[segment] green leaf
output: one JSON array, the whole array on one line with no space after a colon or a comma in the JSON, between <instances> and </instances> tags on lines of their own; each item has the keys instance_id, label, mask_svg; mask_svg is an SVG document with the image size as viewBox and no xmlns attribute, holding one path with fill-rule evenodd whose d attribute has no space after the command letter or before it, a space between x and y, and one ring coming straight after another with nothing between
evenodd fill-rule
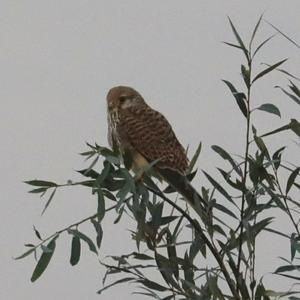
<instances>
[{"instance_id":1,"label":"green leaf","mask_svg":"<svg viewBox=\"0 0 300 300\"><path fill-rule=\"evenodd\" d=\"M229 153L224 150L224 149L217 145L214 145L210 147L224 159L224 160L228 160L228 161L236 172L241 176L243 175L242 170L240 168L229 154Z\"/></svg>"},{"instance_id":2,"label":"green leaf","mask_svg":"<svg viewBox=\"0 0 300 300\"><path fill-rule=\"evenodd\" d=\"M240 46L232 43L226 42L224 41L223 43L231 47L237 48L242 50L244 49Z\"/></svg>"},{"instance_id":3,"label":"green leaf","mask_svg":"<svg viewBox=\"0 0 300 300\"><path fill-rule=\"evenodd\" d=\"M293 44L299 49L300 49L300 45L299 45L293 40L285 34L271 23L266 20L263 20L279 33Z\"/></svg>"},{"instance_id":4,"label":"green leaf","mask_svg":"<svg viewBox=\"0 0 300 300\"><path fill-rule=\"evenodd\" d=\"M228 17L232 30L238 42L244 53L246 57L247 61L249 61L249 55L248 51L245 46L243 41L242 40L233 23L229 17Z\"/></svg>"},{"instance_id":5,"label":"green leaf","mask_svg":"<svg viewBox=\"0 0 300 300\"><path fill-rule=\"evenodd\" d=\"M247 118L248 113L247 110L246 102L245 101L246 97L244 93L237 92L237 91L233 85L233 84L226 80L222 80L228 87L232 93L232 94L236 100L237 103L241 111L246 118Z\"/></svg>"},{"instance_id":6,"label":"green leaf","mask_svg":"<svg viewBox=\"0 0 300 300\"><path fill-rule=\"evenodd\" d=\"M257 134L254 134L254 135L254 139L257 146L263 155L267 157L269 161L271 160L269 152L266 145L265 144L262 138L255 135Z\"/></svg>"},{"instance_id":7,"label":"green leaf","mask_svg":"<svg viewBox=\"0 0 300 300\"><path fill-rule=\"evenodd\" d=\"M290 126L291 126L291 130L295 133L296 133L297 136L300 137L300 123L295 119L291 119Z\"/></svg>"},{"instance_id":8,"label":"green leaf","mask_svg":"<svg viewBox=\"0 0 300 300\"><path fill-rule=\"evenodd\" d=\"M87 176L85 175L87 174L91 171L98 161L99 159L99 155L96 156L96 157L90 165L86 170L85 172L87 172L83 175Z\"/></svg>"},{"instance_id":9,"label":"green leaf","mask_svg":"<svg viewBox=\"0 0 300 300\"><path fill-rule=\"evenodd\" d=\"M257 223L251 227L251 231L253 232L254 236L258 235L261 231L265 229L272 221L275 218L271 217L267 217L269 218L266 218Z\"/></svg>"},{"instance_id":10,"label":"green leaf","mask_svg":"<svg viewBox=\"0 0 300 300\"><path fill-rule=\"evenodd\" d=\"M133 251L133 255L135 259L142 260L153 260L154 258L145 254L134 252Z\"/></svg>"},{"instance_id":11,"label":"green leaf","mask_svg":"<svg viewBox=\"0 0 300 300\"><path fill-rule=\"evenodd\" d=\"M56 187L51 194L48 200L45 205L43 210L41 214L43 215L46 210L50 204L55 194L56 190Z\"/></svg>"},{"instance_id":12,"label":"green leaf","mask_svg":"<svg viewBox=\"0 0 300 300\"><path fill-rule=\"evenodd\" d=\"M40 180L30 180L28 181L24 181L24 183L34 186L49 187L57 187L57 184L53 182Z\"/></svg>"},{"instance_id":13,"label":"green leaf","mask_svg":"<svg viewBox=\"0 0 300 300\"><path fill-rule=\"evenodd\" d=\"M250 88L251 83L250 78L250 74L249 69L248 69L243 65L241 65L241 72L245 83L248 89L249 88Z\"/></svg>"},{"instance_id":14,"label":"green leaf","mask_svg":"<svg viewBox=\"0 0 300 300\"><path fill-rule=\"evenodd\" d=\"M105 215L105 203L103 194L101 189L98 189L97 192L97 201L98 199L97 214L98 222L100 223L103 219Z\"/></svg>"},{"instance_id":15,"label":"green leaf","mask_svg":"<svg viewBox=\"0 0 300 300\"><path fill-rule=\"evenodd\" d=\"M111 284L108 285L97 291L97 294L100 294L105 290L109 288L118 284L124 283L127 282L136 280L136 278L132 277L125 277L127 278L123 278L116 281Z\"/></svg>"},{"instance_id":16,"label":"green leaf","mask_svg":"<svg viewBox=\"0 0 300 300\"><path fill-rule=\"evenodd\" d=\"M137 282L138 282L149 288L153 290L161 291L164 292L162 291L166 291L169 289L157 283L147 279L138 279Z\"/></svg>"},{"instance_id":17,"label":"green leaf","mask_svg":"<svg viewBox=\"0 0 300 300\"><path fill-rule=\"evenodd\" d=\"M177 255L176 246L174 245L174 241L175 242L173 237L168 228L167 231L167 242L168 244L167 249L168 257L172 265L173 273L176 279L178 280L179 276L179 268L177 263L176 262Z\"/></svg>"},{"instance_id":18,"label":"green leaf","mask_svg":"<svg viewBox=\"0 0 300 300\"><path fill-rule=\"evenodd\" d=\"M289 80L291 85L289 85L290 89L299 97L300 97L300 89L290 80Z\"/></svg>"},{"instance_id":19,"label":"green leaf","mask_svg":"<svg viewBox=\"0 0 300 300\"><path fill-rule=\"evenodd\" d=\"M279 86L275 86L275 88L279 88L280 90L294 101L299 105L300 105L300 98L299 98L292 94L286 91L286 90Z\"/></svg>"},{"instance_id":20,"label":"green leaf","mask_svg":"<svg viewBox=\"0 0 300 300\"><path fill-rule=\"evenodd\" d=\"M171 263L169 259L163 256L156 252L155 253L155 260L160 272L166 283L172 286L177 289L181 289L180 288L178 284L173 278L172 274L174 274L174 271L177 272L177 268L174 269L174 264Z\"/></svg>"},{"instance_id":21,"label":"green leaf","mask_svg":"<svg viewBox=\"0 0 300 300\"><path fill-rule=\"evenodd\" d=\"M288 194L292 186L295 181L296 177L297 177L300 170L300 167L299 167L295 169L290 175L287 182L286 190L286 194Z\"/></svg>"},{"instance_id":22,"label":"green leaf","mask_svg":"<svg viewBox=\"0 0 300 300\"><path fill-rule=\"evenodd\" d=\"M40 188L34 189L29 191L29 193L45 193L47 191L48 187L46 188ZM41 196L42 198L42 195Z\"/></svg>"},{"instance_id":23,"label":"green leaf","mask_svg":"<svg viewBox=\"0 0 300 300\"><path fill-rule=\"evenodd\" d=\"M201 152L202 147L202 143L200 142L196 150L196 151L191 160L188 168L187 174L191 173L195 165L195 164L197 161Z\"/></svg>"},{"instance_id":24,"label":"green leaf","mask_svg":"<svg viewBox=\"0 0 300 300\"><path fill-rule=\"evenodd\" d=\"M39 240L42 240L41 236L39 232L33 224L33 227L35 234Z\"/></svg>"},{"instance_id":25,"label":"green leaf","mask_svg":"<svg viewBox=\"0 0 300 300\"><path fill-rule=\"evenodd\" d=\"M278 169L281 163L281 158L283 150L284 152L285 147L282 147L276 151L273 155L272 158L274 166L276 170Z\"/></svg>"},{"instance_id":26,"label":"green leaf","mask_svg":"<svg viewBox=\"0 0 300 300\"><path fill-rule=\"evenodd\" d=\"M96 231L97 236L96 237L96 241L98 249L100 248L103 236L103 231L102 227L100 223L93 219L91 221L94 226L94 227Z\"/></svg>"},{"instance_id":27,"label":"green leaf","mask_svg":"<svg viewBox=\"0 0 300 300\"><path fill-rule=\"evenodd\" d=\"M32 282L36 281L43 273L46 269L52 257L56 246L56 242L55 241L58 236L57 236L51 240L47 246L48 249L52 251L43 252L33 272L31 279Z\"/></svg>"},{"instance_id":28,"label":"green leaf","mask_svg":"<svg viewBox=\"0 0 300 300\"><path fill-rule=\"evenodd\" d=\"M281 266L276 269L274 273L279 273L288 272L296 270L299 270L300 269L300 265L283 265L285 266Z\"/></svg>"},{"instance_id":29,"label":"green leaf","mask_svg":"<svg viewBox=\"0 0 300 300\"><path fill-rule=\"evenodd\" d=\"M22 259L34 252L37 250L34 248L32 248L28 250L22 254L14 258L16 260Z\"/></svg>"},{"instance_id":30,"label":"green leaf","mask_svg":"<svg viewBox=\"0 0 300 300\"><path fill-rule=\"evenodd\" d=\"M261 22L263 15L264 14L262 14L259 19L253 31L250 41L249 47L251 50L252 44L253 42L258 29L261 23Z\"/></svg>"},{"instance_id":31,"label":"green leaf","mask_svg":"<svg viewBox=\"0 0 300 300\"><path fill-rule=\"evenodd\" d=\"M85 169L81 170L78 170L77 172L86 177L92 178L93 179L97 179L100 174L94 170L93 169L87 170L89 169Z\"/></svg>"},{"instance_id":32,"label":"green leaf","mask_svg":"<svg viewBox=\"0 0 300 300\"><path fill-rule=\"evenodd\" d=\"M260 44L255 50L252 56L252 60L254 58L261 48L273 38L277 35L275 34L271 36L266 39L262 42Z\"/></svg>"},{"instance_id":33,"label":"green leaf","mask_svg":"<svg viewBox=\"0 0 300 300\"><path fill-rule=\"evenodd\" d=\"M206 245L201 236L199 233L195 232L195 236L191 245L189 249L189 258L190 262L193 262L195 258L199 251L200 251L204 258L206 257Z\"/></svg>"},{"instance_id":34,"label":"green leaf","mask_svg":"<svg viewBox=\"0 0 300 300\"><path fill-rule=\"evenodd\" d=\"M79 237L74 235L72 239L71 254L70 260L70 264L73 266L77 264L79 262L80 258L81 250L81 246Z\"/></svg>"},{"instance_id":35,"label":"green leaf","mask_svg":"<svg viewBox=\"0 0 300 300\"><path fill-rule=\"evenodd\" d=\"M280 111L274 104L266 103L267 104L263 104L259 107L255 109L258 109L259 110L268 112L276 115L280 117L281 117L281 115Z\"/></svg>"},{"instance_id":36,"label":"green leaf","mask_svg":"<svg viewBox=\"0 0 300 300\"><path fill-rule=\"evenodd\" d=\"M285 59L281 61L272 65L261 72L255 76L253 80L252 79L252 84L257 80L262 77L269 73L278 67L286 61L288 60L286 59Z\"/></svg>"},{"instance_id":37,"label":"green leaf","mask_svg":"<svg viewBox=\"0 0 300 300\"><path fill-rule=\"evenodd\" d=\"M233 211L220 204L216 203L214 203L213 207L214 207L219 210L236 219L237 219L237 218L233 212L231 212Z\"/></svg>"},{"instance_id":38,"label":"green leaf","mask_svg":"<svg viewBox=\"0 0 300 300\"><path fill-rule=\"evenodd\" d=\"M95 252L93 253L98 254L97 250L92 240L87 236L81 232L77 230L71 229L70 230L69 228L68 233L78 237L80 239L87 243L89 247L90 251Z\"/></svg>"},{"instance_id":39,"label":"green leaf","mask_svg":"<svg viewBox=\"0 0 300 300\"><path fill-rule=\"evenodd\" d=\"M264 137L279 133L279 132L291 129L291 127L290 123L288 124L283 126L271 131L264 134L260 135L261 138Z\"/></svg>"},{"instance_id":40,"label":"green leaf","mask_svg":"<svg viewBox=\"0 0 300 300\"><path fill-rule=\"evenodd\" d=\"M209 174L204 171L203 172L212 185L229 201L232 203L234 203L234 200L233 202L232 198L222 186L212 178Z\"/></svg>"}]
</instances>

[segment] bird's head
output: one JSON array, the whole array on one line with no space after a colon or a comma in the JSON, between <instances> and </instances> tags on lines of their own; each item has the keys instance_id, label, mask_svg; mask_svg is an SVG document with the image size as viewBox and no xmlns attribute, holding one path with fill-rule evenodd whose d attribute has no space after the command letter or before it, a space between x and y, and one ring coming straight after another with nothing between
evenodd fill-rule
<instances>
[{"instance_id":1,"label":"bird's head","mask_svg":"<svg viewBox=\"0 0 300 300\"><path fill-rule=\"evenodd\" d=\"M110 89L107 95L107 106L109 111L113 111L117 110L124 109L137 105L144 104L145 102L141 95L135 90L133 88L126 86L118 86Z\"/></svg>"}]
</instances>

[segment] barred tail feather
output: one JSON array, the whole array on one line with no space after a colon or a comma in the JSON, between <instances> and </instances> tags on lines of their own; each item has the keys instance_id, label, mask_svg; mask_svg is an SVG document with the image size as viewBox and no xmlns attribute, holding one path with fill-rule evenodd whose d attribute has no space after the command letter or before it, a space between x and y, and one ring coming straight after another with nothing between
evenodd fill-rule
<instances>
[{"instance_id":1,"label":"barred tail feather","mask_svg":"<svg viewBox=\"0 0 300 300\"><path fill-rule=\"evenodd\" d=\"M195 207L200 205L200 206L205 212L207 209L207 203L191 184L188 180L186 176L174 170L165 168L160 168L158 172L168 184L169 184L177 191L188 201L191 206Z\"/></svg>"}]
</instances>

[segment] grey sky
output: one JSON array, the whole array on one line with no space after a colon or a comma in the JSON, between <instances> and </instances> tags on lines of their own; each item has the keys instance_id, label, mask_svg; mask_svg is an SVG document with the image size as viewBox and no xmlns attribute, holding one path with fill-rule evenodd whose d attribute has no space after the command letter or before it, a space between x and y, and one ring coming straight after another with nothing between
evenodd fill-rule
<instances>
[{"instance_id":1,"label":"grey sky","mask_svg":"<svg viewBox=\"0 0 300 300\"><path fill-rule=\"evenodd\" d=\"M243 119L231 97L221 81L222 77L241 84L239 77L240 53L225 46L220 41L234 41L226 17L230 15L242 34L248 37L261 12L266 12L264 17L300 42L300 4L299 0L279 1L275 0L229 1L147 1L143 0L121 1L80 1L76 0L52 1L1 1L0 20L0 83L1 110L0 115L2 144L1 149L1 180L2 192L0 256L0 298L9 300L22 299L122 299L140 299L129 294L134 286L125 286L109 291L100 297L94 292L101 287L102 269L89 251L84 251L79 265L72 268L69 264L70 239L67 235L59 240L54 259L45 274L34 285L29 281L34 265L32 258L16 262L11 258L23 251L23 243L34 239L32 224L36 225L44 236L90 214L95 210L95 201L85 189L59 191L54 202L44 216L40 216L44 201L33 195L27 194L28 187L22 184L23 180L35 178L50 179L63 182L70 178L78 178L74 171L83 167L82 158L76 154L86 149L83 142L88 141L106 145L106 124L105 95L110 87L121 84L127 84L136 88L152 106L165 114L172 124L180 140L194 150L200 139L205 146L200 160L201 168L211 171L220 162L209 148L213 144L219 144L230 151L237 152L243 149ZM258 104L271 102L281 107L282 120L259 112L257 126L263 131L273 126L280 125L292 118L299 118L299 109L272 87L279 82L283 85L287 83L283 76L276 74L257 86L253 101ZM259 62L273 63L287 57L291 58L285 67L299 76L300 54L297 48L278 36L259 57ZM105 220L105 235L101 256L122 253L132 249L126 224L112 226L112 220ZM272 271L273 257L272 249L277 241L266 241L266 247L262 247L264 264L260 266L262 272ZM275 31L264 23L258 40L267 37ZM295 158L296 153L291 150L290 155Z\"/></svg>"}]
</instances>

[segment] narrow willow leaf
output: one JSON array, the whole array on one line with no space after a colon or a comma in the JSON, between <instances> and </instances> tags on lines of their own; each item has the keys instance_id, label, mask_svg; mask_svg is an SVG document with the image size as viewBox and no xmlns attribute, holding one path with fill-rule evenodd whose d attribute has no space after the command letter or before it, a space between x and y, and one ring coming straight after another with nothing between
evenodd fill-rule
<instances>
[{"instance_id":1,"label":"narrow willow leaf","mask_svg":"<svg viewBox=\"0 0 300 300\"><path fill-rule=\"evenodd\" d=\"M40 188L34 189L29 191L29 193L45 193L47 191L48 187L44 188Z\"/></svg>"},{"instance_id":2,"label":"narrow willow leaf","mask_svg":"<svg viewBox=\"0 0 300 300\"><path fill-rule=\"evenodd\" d=\"M290 238L290 245L291 257L291 261L293 261L295 256L297 250L299 253L300 249L299 238L298 239L296 233L292 233L292 234Z\"/></svg>"},{"instance_id":3,"label":"narrow willow leaf","mask_svg":"<svg viewBox=\"0 0 300 300\"><path fill-rule=\"evenodd\" d=\"M98 222L100 223L103 219L105 215L105 202L103 194L101 189L98 189L97 192L97 200L98 204L97 209L97 214Z\"/></svg>"},{"instance_id":4,"label":"narrow willow leaf","mask_svg":"<svg viewBox=\"0 0 300 300\"><path fill-rule=\"evenodd\" d=\"M110 163L106 161L104 161L103 166L104 164L104 168L102 170L101 174L96 178L95 185L96 186L99 188L102 187L104 181L110 173L112 170L113 169Z\"/></svg>"},{"instance_id":5,"label":"narrow willow leaf","mask_svg":"<svg viewBox=\"0 0 300 300\"><path fill-rule=\"evenodd\" d=\"M42 212L41 214L42 216L50 204L55 194L56 190L56 187L52 192L47 202L46 203Z\"/></svg>"},{"instance_id":6,"label":"narrow willow leaf","mask_svg":"<svg viewBox=\"0 0 300 300\"><path fill-rule=\"evenodd\" d=\"M225 300L223 293L218 286L217 279L217 277L215 276L210 276L207 281L209 288L212 293L214 297L213 299L218 299Z\"/></svg>"},{"instance_id":7,"label":"narrow willow leaf","mask_svg":"<svg viewBox=\"0 0 300 300\"><path fill-rule=\"evenodd\" d=\"M290 123L288 124L283 126L271 131L264 134L260 135L261 138L264 137L279 133L280 132L291 129L291 127Z\"/></svg>"},{"instance_id":8,"label":"narrow willow leaf","mask_svg":"<svg viewBox=\"0 0 300 300\"><path fill-rule=\"evenodd\" d=\"M108 285L101 289L97 291L97 294L100 294L107 289L113 286L123 283L136 280L136 278L134 277L125 277L127 278L123 278L116 281L111 284Z\"/></svg>"},{"instance_id":9,"label":"narrow willow leaf","mask_svg":"<svg viewBox=\"0 0 300 300\"><path fill-rule=\"evenodd\" d=\"M28 250L27 251L20 255L16 257L13 258L16 260L22 259L24 258L36 251L36 250L37 249L33 248Z\"/></svg>"},{"instance_id":10,"label":"narrow willow leaf","mask_svg":"<svg viewBox=\"0 0 300 300\"><path fill-rule=\"evenodd\" d=\"M33 227L35 234L39 240L42 240L41 236L39 232L33 224Z\"/></svg>"},{"instance_id":11,"label":"narrow willow leaf","mask_svg":"<svg viewBox=\"0 0 300 300\"><path fill-rule=\"evenodd\" d=\"M51 240L47 246L47 248L51 250L50 252L43 252L33 272L31 279L32 282L36 281L43 273L46 269L52 257L56 246L56 242L55 241L57 237L55 237L55 238Z\"/></svg>"},{"instance_id":12,"label":"narrow willow leaf","mask_svg":"<svg viewBox=\"0 0 300 300\"><path fill-rule=\"evenodd\" d=\"M155 252L155 260L161 274L167 284L172 286L177 289L181 289L180 288L178 284L174 279L172 275L174 272L173 265L165 256L158 254L160 253Z\"/></svg>"},{"instance_id":13,"label":"narrow willow leaf","mask_svg":"<svg viewBox=\"0 0 300 300\"><path fill-rule=\"evenodd\" d=\"M241 168L240 168L229 154L229 153L219 146L218 145L214 145L210 147L224 159L224 160L228 160L228 161L236 172L242 177L243 174Z\"/></svg>"},{"instance_id":14,"label":"narrow willow leaf","mask_svg":"<svg viewBox=\"0 0 300 300\"><path fill-rule=\"evenodd\" d=\"M93 219L91 221L94 226L94 227L96 231L97 236L96 237L96 241L98 249L101 247L101 244L103 236L103 231L102 227L100 223Z\"/></svg>"},{"instance_id":15,"label":"narrow willow leaf","mask_svg":"<svg viewBox=\"0 0 300 300\"><path fill-rule=\"evenodd\" d=\"M232 43L226 42L224 41L223 43L231 47L237 48L242 50L244 49L240 46Z\"/></svg>"},{"instance_id":16,"label":"narrow willow leaf","mask_svg":"<svg viewBox=\"0 0 300 300\"><path fill-rule=\"evenodd\" d=\"M93 169L87 170L89 169L85 169L81 170L78 170L77 172L86 177L92 178L93 179L97 179L100 174L94 170Z\"/></svg>"},{"instance_id":17,"label":"narrow willow leaf","mask_svg":"<svg viewBox=\"0 0 300 300\"><path fill-rule=\"evenodd\" d=\"M234 182L230 179L230 175L225 171L220 168L217 168L225 180L229 185L235 189L236 189L240 191L246 191L246 189L244 185L243 185L241 181L236 180L236 182Z\"/></svg>"},{"instance_id":18,"label":"narrow willow leaf","mask_svg":"<svg viewBox=\"0 0 300 300\"><path fill-rule=\"evenodd\" d=\"M281 115L280 111L274 104L266 103L267 104L263 104L259 107L255 109L258 109L259 110L268 112L276 115L280 117L281 117Z\"/></svg>"},{"instance_id":19,"label":"narrow willow leaf","mask_svg":"<svg viewBox=\"0 0 300 300\"><path fill-rule=\"evenodd\" d=\"M232 211L233 210L231 210L220 204L216 203L212 206L219 210L232 217L236 219L238 219Z\"/></svg>"},{"instance_id":20,"label":"narrow willow leaf","mask_svg":"<svg viewBox=\"0 0 300 300\"><path fill-rule=\"evenodd\" d=\"M279 33L293 44L298 48L300 49L300 45L299 45L293 40L285 34L271 23L266 20L263 20L267 23Z\"/></svg>"},{"instance_id":21,"label":"narrow willow leaf","mask_svg":"<svg viewBox=\"0 0 300 300\"><path fill-rule=\"evenodd\" d=\"M275 88L279 88L280 90L294 101L299 105L300 105L300 98L286 91L286 90L279 86L275 86Z\"/></svg>"},{"instance_id":22,"label":"narrow willow leaf","mask_svg":"<svg viewBox=\"0 0 300 300\"><path fill-rule=\"evenodd\" d=\"M238 282L240 291L242 296L242 299L250 299L250 297L245 280L242 275L243 274L238 272L240 271L238 270L236 265L234 261L230 255L229 256L229 265L236 279L236 282Z\"/></svg>"},{"instance_id":23,"label":"narrow willow leaf","mask_svg":"<svg viewBox=\"0 0 300 300\"><path fill-rule=\"evenodd\" d=\"M244 43L241 38L233 23L229 17L228 17L232 30L237 40L245 55L248 61L249 61L249 55L248 51L245 46Z\"/></svg>"},{"instance_id":24,"label":"narrow willow leaf","mask_svg":"<svg viewBox=\"0 0 300 300\"><path fill-rule=\"evenodd\" d=\"M300 137L300 123L295 119L291 119L290 126L291 126L291 130L295 133L296 133L297 136Z\"/></svg>"},{"instance_id":25,"label":"narrow willow leaf","mask_svg":"<svg viewBox=\"0 0 300 300\"><path fill-rule=\"evenodd\" d=\"M90 165L86 170L84 175L85 175L91 171L98 161L99 159L99 154L93 161Z\"/></svg>"},{"instance_id":26,"label":"narrow willow leaf","mask_svg":"<svg viewBox=\"0 0 300 300\"><path fill-rule=\"evenodd\" d=\"M76 265L79 261L80 260L81 248L80 240L77 236L73 236L72 240L71 251L70 263L72 266Z\"/></svg>"},{"instance_id":27,"label":"narrow willow leaf","mask_svg":"<svg viewBox=\"0 0 300 300\"><path fill-rule=\"evenodd\" d=\"M262 20L263 14L262 14L259 19L253 31L250 41L249 47L251 50L252 44L253 42L258 29L260 25Z\"/></svg>"},{"instance_id":28,"label":"narrow willow leaf","mask_svg":"<svg viewBox=\"0 0 300 300\"><path fill-rule=\"evenodd\" d=\"M269 217L267 218L266 218L258 222L254 225L251 228L252 231L255 237L257 235L263 230L271 223L274 218L273 217Z\"/></svg>"},{"instance_id":29,"label":"narrow willow leaf","mask_svg":"<svg viewBox=\"0 0 300 300\"><path fill-rule=\"evenodd\" d=\"M201 152L202 147L202 143L200 142L190 162L188 169L187 174L191 173L195 165L195 164L197 161Z\"/></svg>"},{"instance_id":30,"label":"narrow willow leaf","mask_svg":"<svg viewBox=\"0 0 300 300\"><path fill-rule=\"evenodd\" d=\"M96 247L91 239L87 236L81 232L77 230L71 229L70 230L69 228L68 233L78 237L79 238L88 244L90 251L95 252L93 253L98 254Z\"/></svg>"},{"instance_id":31,"label":"narrow willow leaf","mask_svg":"<svg viewBox=\"0 0 300 300\"><path fill-rule=\"evenodd\" d=\"M212 178L209 174L204 171L203 172L212 185L228 200L232 203L234 203L234 200L233 202L232 198L222 186Z\"/></svg>"},{"instance_id":32,"label":"narrow willow leaf","mask_svg":"<svg viewBox=\"0 0 300 300\"><path fill-rule=\"evenodd\" d=\"M176 262L177 254L176 247L174 244L173 236L172 235L169 230L168 228L167 230L167 242L168 244L167 249L168 257L172 265L173 273L176 279L178 280L179 276L179 268L177 263Z\"/></svg>"},{"instance_id":33,"label":"narrow willow leaf","mask_svg":"<svg viewBox=\"0 0 300 300\"><path fill-rule=\"evenodd\" d=\"M249 88L251 84L250 77L250 73L248 69L243 65L241 65L241 72L245 83L247 87L248 88Z\"/></svg>"},{"instance_id":34,"label":"narrow willow leaf","mask_svg":"<svg viewBox=\"0 0 300 300\"><path fill-rule=\"evenodd\" d=\"M296 270L299 270L300 269L300 265L283 265L285 266L281 266L276 269L274 273L279 273L288 272Z\"/></svg>"},{"instance_id":35,"label":"narrow willow leaf","mask_svg":"<svg viewBox=\"0 0 300 300\"><path fill-rule=\"evenodd\" d=\"M269 161L271 160L270 157L270 155L266 145L265 144L262 138L255 135L254 134L254 139L256 144L261 152L261 153L267 157Z\"/></svg>"},{"instance_id":36,"label":"narrow willow leaf","mask_svg":"<svg viewBox=\"0 0 300 300\"><path fill-rule=\"evenodd\" d=\"M285 147L282 147L276 151L273 155L272 158L274 166L276 170L278 169L281 163L281 158L283 150L284 152Z\"/></svg>"},{"instance_id":37,"label":"narrow willow leaf","mask_svg":"<svg viewBox=\"0 0 300 300\"><path fill-rule=\"evenodd\" d=\"M136 280L136 281L151 289L159 291L167 291L168 289L168 288L161 285L153 281L146 279L140 279Z\"/></svg>"},{"instance_id":38,"label":"narrow willow leaf","mask_svg":"<svg viewBox=\"0 0 300 300\"><path fill-rule=\"evenodd\" d=\"M279 231L269 228L266 228L263 230L268 231L281 236L285 238L289 239L291 238L287 235Z\"/></svg>"},{"instance_id":39,"label":"narrow willow leaf","mask_svg":"<svg viewBox=\"0 0 300 300\"><path fill-rule=\"evenodd\" d=\"M222 80L228 87L232 93L241 111L246 118L247 118L248 113L247 110L246 102L245 101L246 97L244 93L237 92L236 88L234 87L232 83L226 80Z\"/></svg>"},{"instance_id":40,"label":"narrow willow leaf","mask_svg":"<svg viewBox=\"0 0 300 300\"><path fill-rule=\"evenodd\" d=\"M261 43L255 50L252 56L252 60L254 58L261 48L273 38L276 36L275 34L266 39L262 42Z\"/></svg>"},{"instance_id":41,"label":"narrow willow leaf","mask_svg":"<svg viewBox=\"0 0 300 300\"><path fill-rule=\"evenodd\" d=\"M57 184L53 182L40 180L30 180L28 181L24 181L24 183L34 186L47 187L57 187Z\"/></svg>"},{"instance_id":42,"label":"narrow willow leaf","mask_svg":"<svg viewBox=\"0 0 300 300\"><path fill-rule=\"evenodd\" d=\"M288 60L286 59L283 60L267 68L255 76L253 80L252 79L252 84L257 80L270 72L278 67L286 61Z\"/></svg>"},{"instance_id":43,"label":"narrow willow leaf","mask_svg":"<svg viewBox=\"0 0 300 300\"><path fill-rule=\"evenodd\" d=\"M299 97L300 97L300 90L290 79L289 81L291 85L289 85L290 89Z\"/></svg>"},{"instance_id":44,"label":"narrow willow leaf","mask_svg":"<svg viewBox=\"0 0 300 300\"><path fill-rule=\"evenodd\" d=\"M296 178L297 177L300 170L300 167L299 167L295 169L290 175L287 182L286 189L286 194L288 194Z\"/></svg>"},{"instance_id":45,"label":"narrow willow leaf","mask_svg":"<svg viewBox=\"0 0 300 300\"><path fill-rule=\"evenodd\" d=\"M135 259L142 260L153 260L154 258L148 255L140 253L134 252L133 251L133 255Z\"/></svg>"}]
</instances>

